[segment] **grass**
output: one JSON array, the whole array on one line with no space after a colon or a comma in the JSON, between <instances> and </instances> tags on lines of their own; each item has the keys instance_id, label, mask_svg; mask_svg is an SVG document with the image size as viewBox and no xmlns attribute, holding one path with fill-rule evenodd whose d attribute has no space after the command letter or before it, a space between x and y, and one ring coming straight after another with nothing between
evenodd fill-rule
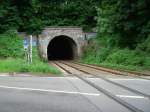
<instances>
[{"instance_id":1,"label":"grass","mask_svg":"<svg viewBox=\"0 0 150 112\"><path fill-rule=\"evenodd\" d=\"M60 71L56 68L51 66L46 62L45 62L39 58L38 54L37 49L36 47L33 47L33 62L32 64L28 64L25 59L23 45L23 38L19 37L17 32L13 30L11 30L4 33L5 34L0 34L0 67L0 72L4 73L8 72L9 73L15 72L20 73L20 72L40 74L60 74Z\"/></svg>"},{"instance_id":2,"label":"grass","mask_svg":"<svg viewBox=\"0 0 150 112\"><path fill-rule=\"evenodd\" d=\"M91 62L79 61L82 63L89 64L93 64L99 66L108 68L117 70L126 71L133 71L142 72L147 69L137 66L129 65L125 65L110 63L95 63Z\"/></svg>"},{"instance_id":3,"label":"grass","mask_svg":"<svg viewBox=\"0 0 150 112\"><path fill-rule=\"evenodd\" d=\"M26 58L11 58L13 57L5 58L1 58L0 63L0 72L2 73L6 73L6 72L10 73L12 72L23 73L27 73L38 74L36 75L41 74L61 74L61 72L56 68L50 65L46 62L41 60L37 54L38 54L37 51L37 49L35 48L33 48L33 62L32 64L28 64L25 59Z\"/></svg>"},{"instance_id":4,"label":"grass","mask_svg":"<svg viewBox=\"0 0 150 112\"><path fill-rule=\"evenodd\" d=\"M113 47L109 48L108 48L101 46L97 43L91 43L87 48L83 56L80 61L83 63L89 64L93 64L108 68L117 69L117 70L134 71L141 72L150 71L150 56L149 52L145 52L145 51L139 49L131 50L127 48L122 49Z\"/></svg>"},{"instance_id":5,"label":"grass","mask_svg":"<svg viewBox=\"0 0 150 112\"><path fill-rule=\"evenodd\" d=\"M93 64L108 68L110 68L118 70L137 71L137 72L150 71L150 68L149 63L147 59L146 60L145 58L143 63L145 63L141 65L141 66L137 64L141 62L142 61L138 61L140 60L134 62L134 58L132 58L126 61L125 58L123 61L119 62L120 60L121 59L117 59L110 54L109 56L112 57L110 56L114 57L112 58L107 57L104 61L99 61L102 59L98 59L102 57L97 58L99 57L92 56L92 55L87 57L83 57L80 61L80 62L88 64ZM148 63L147 65L145 64ZM128 62L129 60L129 64Z\"/></svg>"},{"instance_id":6,"label":"grass","mask_svg":"<svg viewBox=\"0 0 150 112\"><path fill-rule=\"evenodd\" d=\"M50 74L48 73L53 74L60 74L60 71L57 69L49 65L47 65L49 64L38 60L35 61L31 64L26 63L26 61L22 59L18 58L17 59L13 58L6 58L8 59L4 59L0 60L0 72L4 73L6 72L10 72L25 73L45 73L43 74L47 73Z\"/></svg>"}]
</instances>

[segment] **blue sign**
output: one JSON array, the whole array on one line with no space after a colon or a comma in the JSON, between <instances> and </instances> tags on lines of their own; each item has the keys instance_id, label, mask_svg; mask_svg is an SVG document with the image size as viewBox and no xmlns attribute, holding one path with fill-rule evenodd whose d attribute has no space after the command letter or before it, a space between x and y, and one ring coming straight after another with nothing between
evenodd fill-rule
<instances>
[{"instance_id":1,"label":"blue sign","mask_svg":"<svg viewBox=\"0 0 150 112\"><path fill-rule=\"evenodd\" d=\"M24 49L27 49L29 44L28 39L26 37L24 40Z\"/></svg>"}]
</instances>

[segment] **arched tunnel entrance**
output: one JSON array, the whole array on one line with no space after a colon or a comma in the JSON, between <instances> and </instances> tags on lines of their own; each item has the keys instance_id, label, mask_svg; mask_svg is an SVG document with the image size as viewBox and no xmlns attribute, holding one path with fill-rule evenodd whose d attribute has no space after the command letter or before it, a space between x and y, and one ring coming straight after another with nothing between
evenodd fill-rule
<instances>
[{"instance_id":1,"label":"arched tunnel entrance","mask_svg":"<svg viewBox=\"0 0 150 112\"><path fill-rule=\"evenodd\" d=\"M77 53L77 46L73 39L69 38L71 37L63 36L58 36L56 37L50 41L50 42L47 49L48 60L71 60L75 58Z\"/></svg>"}]
</instances>

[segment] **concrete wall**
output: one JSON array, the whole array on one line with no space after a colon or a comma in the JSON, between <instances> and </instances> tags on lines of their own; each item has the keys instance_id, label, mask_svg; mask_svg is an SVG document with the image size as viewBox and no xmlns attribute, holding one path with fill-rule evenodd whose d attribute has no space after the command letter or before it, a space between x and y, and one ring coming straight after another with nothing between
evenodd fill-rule
<instances>
[{"instance_id":1,"label":"concrete wall","mask_svg":"<svg viewBox=\"0 0 150 112\"><path fill-rule=\"evenodd\" d=\"M76 43L77 47L77 57L81 56L82 54L82 50L83 46L87 45L86 44L85 35L82 30L82 28L68 27L58 27L54 28L56 27L52 27L50 28L45 28L42 33L39 37L39 48L41 56L42 57L45 59L47 59L47 48L51 40L58 36L64 35L65 36L69 37Z\"/></svg>"}]
</instances>

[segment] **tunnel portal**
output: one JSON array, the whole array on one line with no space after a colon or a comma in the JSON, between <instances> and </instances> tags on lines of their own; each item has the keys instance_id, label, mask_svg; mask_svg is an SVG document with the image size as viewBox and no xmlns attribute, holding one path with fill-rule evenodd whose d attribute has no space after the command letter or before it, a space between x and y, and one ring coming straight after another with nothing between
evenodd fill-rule
<instances>
[{"instance_id":1,"label":"tunnel portal","mask_svg":"<svg viewBox=\"0 0 150 112\"><path fill-rule=\"evenodd\" d=\"M47 49L48 60L71 60L75 58L76 56L77 50L77 46L73 39L69 38L71 37L63 36L58 36L56 37L50 41L50 42Z\"/></svg>"}]
</instances>

